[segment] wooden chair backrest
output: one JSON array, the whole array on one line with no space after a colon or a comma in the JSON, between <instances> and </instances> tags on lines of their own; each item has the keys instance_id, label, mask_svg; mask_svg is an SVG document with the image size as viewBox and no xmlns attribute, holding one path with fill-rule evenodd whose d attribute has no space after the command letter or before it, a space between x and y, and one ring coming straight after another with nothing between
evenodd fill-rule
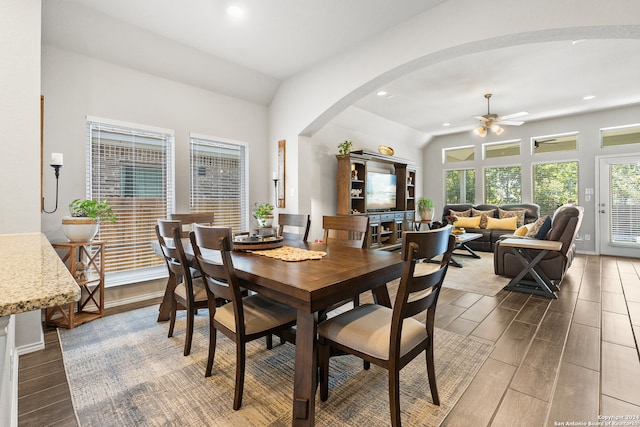
<instances>
[{"instance_id":1,"label":"wooden chair backrest","mask_svg":"<svg viewBox=\"0 0 640 427\"><path fill-rule=\"evenodd\" d=\"M182 225L182 231L183 237L188 237L192 224L196 223L199 224L210 225L210 226L214 225L214 212L199 212L197 213L173 213L169 215L171 220L176 220L181 221Z\"/></svg>"},{"instance_id":2,"label":"wooden chair backrest","mask_svg":"<svg viewBox=\"0 0 640 427\"><path fill-rule=\"evenodd\" d=\"M401 323L405 319L426 311L426 327L430 335L433 331L435 316L435 310L439 294L451 259L451 255L455 245L455 238L451 233L451 226L423 232L404 232L402 240L402 255L404 263L398 291L393 308L393 313L391 331L391 352L400 352ZM442 256L439 266L427 274L416 276L414 275L416 264L423 260L430 260L437 256ZM390 360L394 355L390 353Z\"/></svg>"},{"instance_id":3,"label":"wooden chair backrest","mask_svg":"<svg viewBox=\"0 0 640 427\"><path fill-rule=\"evenodd\" d=\"M296 240L307 241L310 228L310 215L302 214L290 214L280 213L278 216L278 222L279 228L277 234L287 240ZM292 227L296 228L297 233L289 231Z\"/></svg>"},{"instance_id":4,"label":"wooden chair backrest","mask_svg":"<svg viewBox=\"0 0 640 427\"><path fill-rule=\"evenodd\" d=\"M188 259L186 257L182 243L182 234L180 221L170 220L158 220L155 229L161 251L163 254L170 274L174 274L178 279L182 278L187 288L187 295L193 299L193 283Z\"/></svg>"},{"instance_id":5,"label":"wooden chair backrest","mask_svg":"<svg viewBox=\"0 0 640 427\"><path fill-rule=\"evenodd\" d=\"M323 216L324 242L329 245L333 244L353 247L366 248L367 244L367 235L369 227L369 217L364 215L338 215L334 216Z\"/></svg>"},{"instance_id":6,"label":"wooden chair backrest","mask_svg":"<svg viewBox=\"0 0 640 427\"><path fill-rule=\"evenodd\" d=\"M195 257L207 289L210 300L217 298L223 298L234 304L234 311L236 315L236 320L243 319L241 289L235 271L231 257L232 243L232 229L228 227L214 227L195 224L189 236ZM235 324L244 327L244 322Z\"/></svg>"}]
</instances>

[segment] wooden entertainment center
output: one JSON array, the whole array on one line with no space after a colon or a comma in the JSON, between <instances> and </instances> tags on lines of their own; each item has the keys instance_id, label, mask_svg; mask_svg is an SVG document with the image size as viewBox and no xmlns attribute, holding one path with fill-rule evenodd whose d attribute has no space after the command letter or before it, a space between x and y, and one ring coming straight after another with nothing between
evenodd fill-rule
<instances>
[{"instance_id":1,"label":"wooden entertainment center","mask_svg":"<svg viewBox=\"0 0 640 427\"><path fill-rule=\"evenodd\" d=\"M414 229L415 213L415 191L416 169L410 161L367 151L353 151L347 155L337 155L338 162L337 175L337 215L368 215L370 224L367 239L368 247L378 249L393 250L401 247L402 231ZM366 192L367 178L367 172L374 165L388 168L389 172L394 174L396 178L396 206L387 210L375 211L367 211L367 196Z\"/></svg>"}]
</instances>

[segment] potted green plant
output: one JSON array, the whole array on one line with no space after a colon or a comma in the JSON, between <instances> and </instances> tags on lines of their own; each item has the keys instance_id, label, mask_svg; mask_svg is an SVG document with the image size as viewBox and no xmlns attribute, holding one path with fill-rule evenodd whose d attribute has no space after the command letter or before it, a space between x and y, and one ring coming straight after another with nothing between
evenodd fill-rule
<instances>
[{"instance_id":1,"label":"potted green plant","mask_svg":"<svg viewBox=\"0 0 640 427\"><path fill-rule=\"evenodd\" d=\"M68 239L72 242L88 242L92 240L98 232L100 221L116 222L116 216L113 212L111 207L105 200L75 199L69 204L70 216L64 217L62 220L63 231Z\"/></svg>"},{"instance_id":2,"label":"potted green plant","mask_svg":"<svg viewBox=\"0 0 640 427\"><path fill-rule=\"evenodd\" d=\"M345 140L345 141L338 145L340 155L347 155L350 153L352 145L352 141L349 141Z\"/></svg>"},{"instance_id":3,"label":"potted green plant","mask_svg":"<svg viewBox=\"0 0 640 427\"><path fill-rule=\"evenodd\" d=\"M418 199L418 209L421 220L432 220L433 216L433 209L434 205L431 199L424 198L423 196Z\"/></svg>"},{"instance_id":4,"label":"potted green plant","mask_svg":"<svg viewBox=\"0 0 640 427\"><path fill-rule=\"evenodd\" d=\"M253 217L257 220L259 227L271 227L274 219L272 212L274 208L274 206L268 203L254 203L253 212Z\"/></svg>"}]
</instances>

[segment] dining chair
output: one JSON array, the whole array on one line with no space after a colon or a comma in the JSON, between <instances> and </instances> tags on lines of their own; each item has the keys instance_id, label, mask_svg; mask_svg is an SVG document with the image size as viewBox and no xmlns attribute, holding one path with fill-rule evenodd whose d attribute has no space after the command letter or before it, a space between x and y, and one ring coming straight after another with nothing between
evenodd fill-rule
<instances>
[{"instance_id":1,"label":"dining chair","mask_svg":"<svg viewBox=\"0 0 640 427\"><path fill-rule=\"evenodd\" d=\"M176 285L172 296L170 322L168 337L173 336L177 310L186 310L187 316L187 327L185 337L184 356L190 355L194 325L195 315L198 308L208 308L208 303L206 289L201 279L194 278L183 248L181 239L182 235L181 222L176 220L158 220L155 229L158 240L169 274L169 282L173 281Z\"/></svg>"},{"instance_id":2,"label":"dining chair","mask_svg":"<svg viewBox=\"0 0 640 427\"><path fill-rule=\"evenodd\" d=\"M257 294L243 297L239 281L236 275L231 256L232 228L203 226L195 224L190 236L195 257L205 283L209 302L210 332L209 350L205 377L211 376L216 348L217 330L231 339L236 343L236 371L233 409L237 410L241 407L243 391L247 342L273 334L279 335L285 330L292 328L296 322L297 313L294 308ZM216 298L223 298L230 302L216 308Z\"/></svg>"},{"instance_id":3,"label":"dining chair","mask_svg":"<svg viewBox=\"0 0 640 427\"><path fill-rule=\"evenodd\" d=\"M367 248L367 236L369 225L369 217L364 215L338 215L334 216L323 216L324 242L328 245L337 244L347 246L363 248Z\"/></svg>"},{"instance_id":4,"label":"dining chair","mask_svg":"<svg viewBox=\"0 0 640 427\"><path fill-rule=\"evenodd\" d=\"M286 240L292 240L307 241L310 228L310 215L306 214L292 214L280 213L278 216L278 236L282 236Z\"/></svg>"},{"instance_id":5,"label":"dining chair","mask_svg":"<svg viewBox=\"0 0 640 427\"><path fill-rule=\"evenodd\" d=\"M351 354L364 360L366 370L372 363L388 370L388 377L391 421L393 426L400 426L400 370L424 351L426 355L427 372L433 404L440 405L435 376L433 343L435 314L439 293L447 271L455 241L449 227L423 232L403 232L402 252L403 268L393 308L372 304L365 304L338 315L318 325L320 393L321 400L326 401L328 397L328 378L329 360L332 355ZM415 265L421 260L429 260L442 254L441 262L425 275L414 276ZM417 316L426 313L421 322Z\"/></svg>"},{"instance_id":6,"label":"dining chair","mask_svg":"<svg viewBox=\"0 0 640 427\"><path fill-rule=\"evenodd\" d=\"M207 225L214 225L214 212L200 212L196 213L173 213L169 215L169 219L181 221L182 225L182 231L183 237L188 237L188 235L191 230L192 224L197 223Z\"/></svg>"}]
</instances>

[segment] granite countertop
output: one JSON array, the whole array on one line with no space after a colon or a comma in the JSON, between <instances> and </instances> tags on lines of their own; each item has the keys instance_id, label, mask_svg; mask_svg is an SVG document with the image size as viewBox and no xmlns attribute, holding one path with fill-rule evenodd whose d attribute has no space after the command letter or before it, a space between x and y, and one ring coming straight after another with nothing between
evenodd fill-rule
<instances>
[{"instance_id":1,"label":"granite countertop","mask_svg":"<svg viewBox=\"0 0 640 427\"><path fill-rule=\"evenodd\" d=\"M80 298L80 289L62 261L45 236L41 233L27 233L0 235L0 316L6 316L17 313L40 309L70 303L76 301Z\"/></svg>"}]
</instances>

